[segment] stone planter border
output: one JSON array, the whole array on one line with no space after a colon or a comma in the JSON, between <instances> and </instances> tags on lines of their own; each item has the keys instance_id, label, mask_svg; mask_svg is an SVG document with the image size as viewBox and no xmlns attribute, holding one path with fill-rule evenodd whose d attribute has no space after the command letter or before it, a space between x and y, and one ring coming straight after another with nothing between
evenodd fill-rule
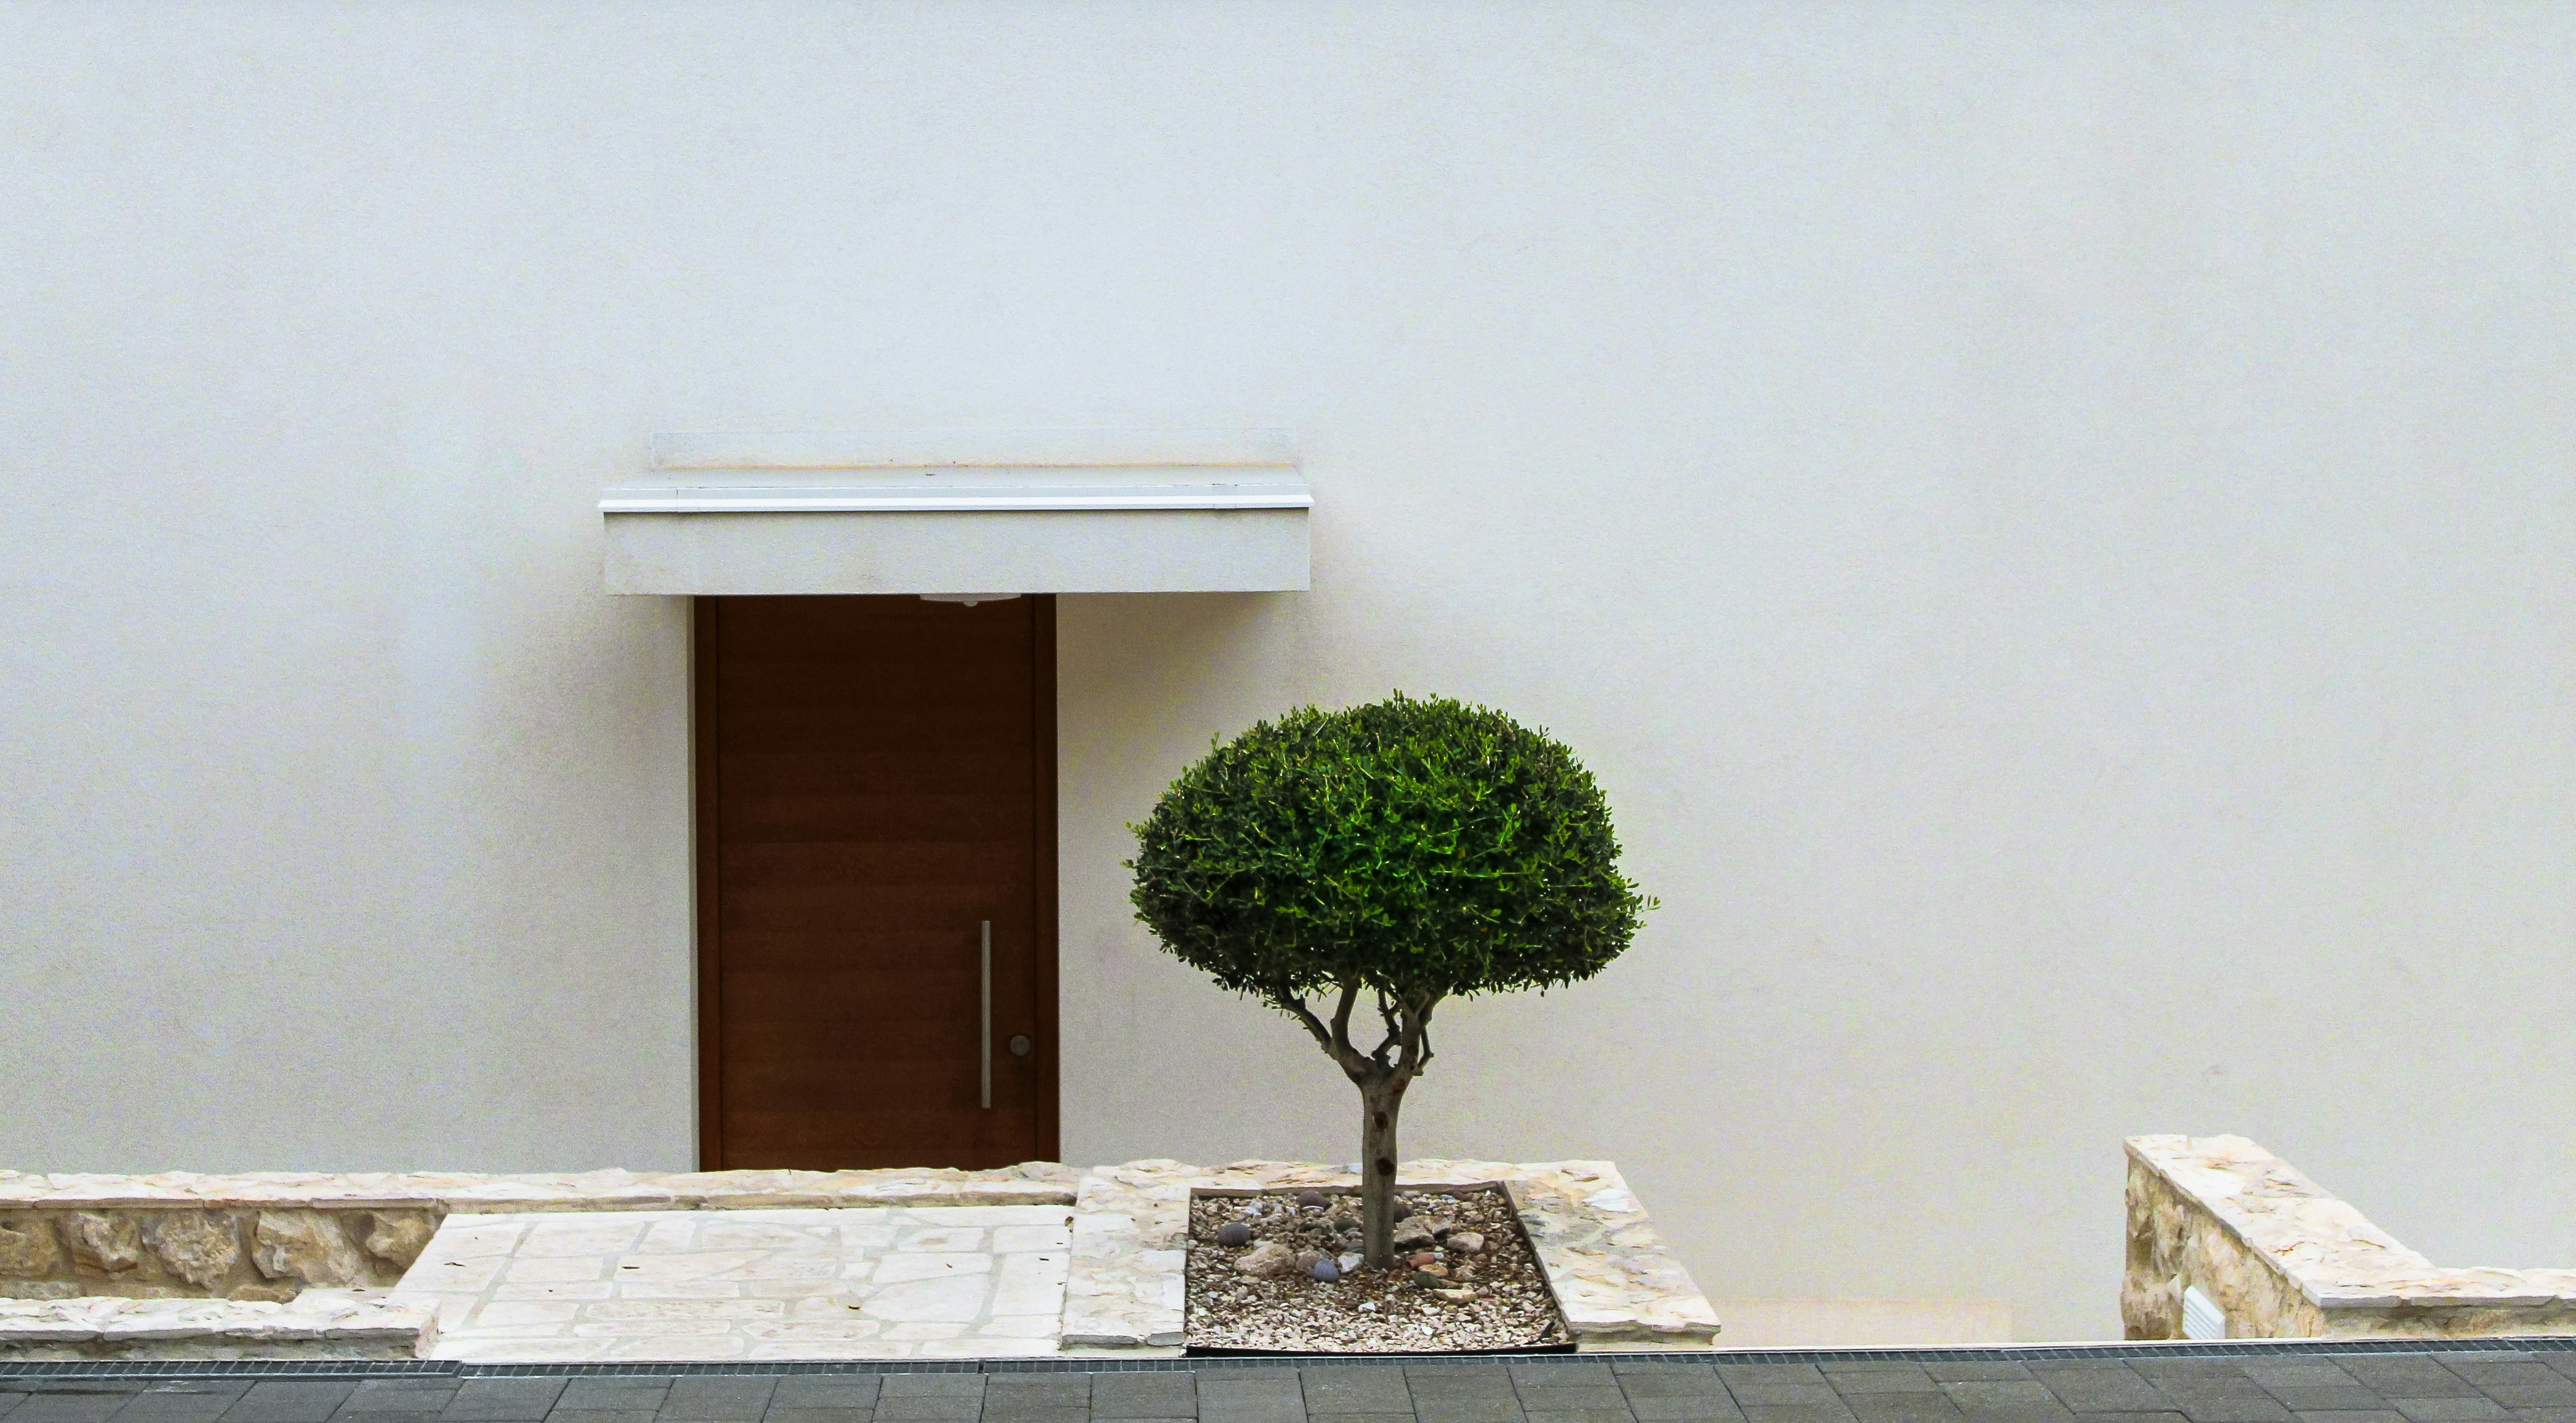
<instances>
[{"instance_id":1,"label":"stone planter border","mask_svg":"<svg viewBox=\"0 0 2576 1423\"><path fill-rule=\"evenodd\" d=\"M2145 1340L2185 1338L2185 1291L2194 1289L2216 1306L2230 1338L2401 1338L2576 1335L2576 1269L2443 1268L2435 1265L2276 1156L2242 1136L2151 1135L2127 1139L2127 1262L2120 1303L2127 1338Z\"/></svg>"},{"instance_id":2,"label":"stone planter border","mask_svg":"<svg viewBox=\"0 0 2576 1423\"><path fill-rule=\"evenodd\" d=\"M1400 1187L1442 1191L1499 1185L1510 1195L1580 1350L1707 1348L1721 1326L1707 1301L1655 1232L1641 1205L1609 1161L1514 1163L1431 1160L1404 1163L1397 1174ZM1212 1168L1159 1159L1093 1168L1081 1178L1061 1340L1067 1349L1176 1350L1183 1340L1187 1207L1192 1196L1304 1189L1356 1190L1356 1175L1320 1164L1250 1161Z\"/></svg>"}]
</instances>

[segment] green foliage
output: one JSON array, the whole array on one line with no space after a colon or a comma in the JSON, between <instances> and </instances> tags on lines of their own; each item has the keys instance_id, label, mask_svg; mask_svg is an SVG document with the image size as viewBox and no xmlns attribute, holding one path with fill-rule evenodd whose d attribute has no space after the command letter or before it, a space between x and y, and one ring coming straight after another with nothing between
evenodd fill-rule
<instances>
[{"instance_id":1,"label":"green foliage","mask_svg":"<svg viewBox=\"0 0 2576 1423\"><path fill-rule=\"evenodd\" d=\"M1230 988L1283 1004L1335 983L1358 983L1402 1001L1566 984L1593 976L1627 947L1649 902L1617 869L1618 846L1599 787L1566 747L1496 711L1444 699L1414 700L1399 693L1386 701L1330 713L1309 707L1256 726L1182 773L1139 827L1132 903L1170 952Z\"/></svg>"}]
</instances>

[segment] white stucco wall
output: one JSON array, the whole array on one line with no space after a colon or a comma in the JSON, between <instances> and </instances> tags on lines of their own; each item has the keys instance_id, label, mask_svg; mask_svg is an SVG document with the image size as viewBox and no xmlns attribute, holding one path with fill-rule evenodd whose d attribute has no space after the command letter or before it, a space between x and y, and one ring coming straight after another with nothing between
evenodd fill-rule
<instances>
[{"instance_id":1,"label":"white stucco wall","mask_svg":"<svg viewBox=\"0 0 2576 1423\"><path fill-rule=\"evenodd\" d=\"M1067 1157L1348 1155L1349 1091L1297 1035L1158 958L1123 913L1122 829L1185 758L1268 710L1409 688L1494 701L1587 752L1660 911L1628 961L1573 991L1455 1009L1409 1123L1420 1152L1619 1157L1713 1295L2009 1298L2025 1338L2115 1334L2123 1133L2240 1131L2267 1142L2438 1259L2569 1265L2576 873L2576 9L2551 5L1850 5L728 4L0 4L0 815L0 1165L31 1169L683 1166L692 1154L684 609L601 594L596 488L640 471L658 429L1295 425L1318 496L1311 594L1066 598L1061 613Z\"/></svg>"}]
</instances>

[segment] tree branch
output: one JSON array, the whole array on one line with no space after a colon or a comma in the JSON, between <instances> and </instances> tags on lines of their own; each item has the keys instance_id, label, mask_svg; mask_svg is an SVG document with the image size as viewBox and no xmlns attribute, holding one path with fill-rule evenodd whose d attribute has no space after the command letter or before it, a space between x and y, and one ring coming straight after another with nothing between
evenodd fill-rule
<instances>
[{"instance_id":1,"label":"tree branch","mask_svg":"<svg viewBox=\"0 0 2576 1423\"><path fill-rule=\"evenodd\" d=\"M1340 983L1340 996L1333 1020L1333 1048L1339 1061L1354 1051L1349 1038L1349 1024L1353 1011L1359 985L1357 980L1345 980Z\"/></svg>"},{"instance_id":2,"label":"tree branch","mask_svg":"<svg viewBox=\"0 0 2576 1423\"><path fill-rule=\"evenodd\" d=\"M1377 1010L1385 1027L1385 1035L1370 1056L1381 1068L1391 1071L1395 1070L1396 1064L1388 1058L1388 1053L1403 1041L1403 1030L1390 997L1382 990L1376 990L1375 997Z\"/></svg>"},{"instance_id":3,"label":"tree branch","mask_svg":"<svg viewBox=\"0 0 2576 1423\"><path fill-rule=\"evenodd\" d=\"M1272 1002L1292 1015L1315 1038L1326 1053L1338 1059L1333 1036L1307 1006L1302 996L1281 991L1272 995Z\"/></svg>"},{"instance_id":4,"label":"tree branch","mask_svg":"<svg viewBox=\"0 0 2576 1423\"><path fill-rule=\"evenodd\" d=\"M1429 1038L1429 1022L1441 994L1431 993L1424 996L1419 1003L1407 1006L1405 1054L1402 1067L1408 1076L1418 1076L1427 1066L1433 1055Z\"/></svg>"}]
</instances>

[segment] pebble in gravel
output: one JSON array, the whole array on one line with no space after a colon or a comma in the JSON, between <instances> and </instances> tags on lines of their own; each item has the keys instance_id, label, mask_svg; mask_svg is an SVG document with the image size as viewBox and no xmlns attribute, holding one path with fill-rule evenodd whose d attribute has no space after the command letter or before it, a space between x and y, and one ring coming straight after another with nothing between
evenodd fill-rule
<instances>
[{"instance_id":1,"label":"pebble in gravel","mask_svg":"<svg viewBox=\"0 0 2576 1423\"><path fill-rule=\"evenodd\" d=\"M1297 1268L1297 1259L1287 1246L1275 1241L1261 1241L1240 1252L1231 1263L1238 1274L1262 1278L1271 1278L1287 1274Z\"/></svg>"},{"instance_id":2,"label":"pebble in gravel","mask_svg":"<svg viewBox=\"0 0 2576 1423\"><path fill-rule=\"evenodd\" d=\"M1186 1343L1195 1347L1365 1353L1526 1348L1563 1343L1569 1336L1532 1251L1503 1192L1488 1190L1457 1193L1401 1192L1398 1207L1423 1235L1390 1272L1360 1268L1356 1196L1316 1192L1260 1197L1203 1196L1192 1201L1186 1273ZM1243 1225L1244 1244L1227 1244L1234 1225ZM1278 1267L1277 1274L1246 1272L1256 1256L1260 1271ZM1321 1205L1299 1198L1323 1195Z\"/></svg>"}]
</instances>

